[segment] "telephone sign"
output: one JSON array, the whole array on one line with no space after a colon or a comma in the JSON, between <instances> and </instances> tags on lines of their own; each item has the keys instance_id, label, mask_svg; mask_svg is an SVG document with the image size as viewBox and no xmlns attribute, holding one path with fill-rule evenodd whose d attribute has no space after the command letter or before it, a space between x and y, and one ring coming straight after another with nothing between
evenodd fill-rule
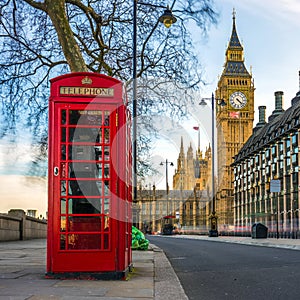
<instances>
[{"instance_id":1,"label":"telephone sign","mask_svg":"<svg viewBox=\"0 0 300 300\"><path fill-rule=\"evenodd\" d=\"M126 106L126 99L122 84L119 80L100 74L83 72L68 74L51 79L51 92L49 102L49 123L48 212L47 277L63 278L67 277L90 278L125 278L131 263L131 173L130 158L131 154L130 129L130 116Z\"/></svg>"}]
</instances>

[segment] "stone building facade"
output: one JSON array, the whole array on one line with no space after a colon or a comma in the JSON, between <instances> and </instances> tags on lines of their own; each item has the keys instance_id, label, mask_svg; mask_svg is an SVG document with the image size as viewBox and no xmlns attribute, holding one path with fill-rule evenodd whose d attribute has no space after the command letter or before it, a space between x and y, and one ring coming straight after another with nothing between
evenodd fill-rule
<instances>
[{"instance_id":1,"label":"stone building facade","mask_svg":"<svg viewBox=\"0 0 300 300\"><path fill-rule=\"evenodd\" d=\"M140 189L138 192L138 204L139 208L138 219L138 226L142 231L154 233L155 232L162 232L163 224L170 224L184 232L194 232L207 234L208 222L208 217L210 213L209 206L209 198L206 191L192 190L171 190L167 196L165 190L156 190L154 185L150 190Z\"/></svg>"},{"instance_id":2,"label":"stone building facade","mask_svg":"<svg viewBox=\"0 0 300 300\"><path fill-rule=\"evenodd\" d=\"M290 236L299 237L299 208L299 196L300 191L299 186L300 180L299 176L300 116L300 90L291 101L291 105L285 112L282 105L283 101L283 92L275 92L275 109L266 122L265 115L266 106L259 106L259 121L253 131L251 136L235 157L233 165L234 173L234 225L242 231L249 232L254 222L260 222L266 225L269 229L270 235L274 236L278 234L282 237ZM274 192L274 184L279 183L279 192Z\"/></svg>"},{"instance_id":3,"label":"stone building facade","mask_svg":"<svg viewBox=\"0 0 300 300\"><path fill-rule=\"evenodd\" d=\"M211 149L210 144L206 149L204 153L201 151L199 146L195 153L191 145L189 146L185 156L184 147L184 141L182 136L181 138L181 145L180 150L177 161L177 165L174 173L173 180L173 190L205 190L210 189L211 185Z\"/></svg>"},{"instance_id":4,"label":"stone building facade","mask_svg":"<svg viewBox=\"0 0 300 300\"><path fill-rule=\"evenodd\" d=\"M209 145L204 154L198 148L195 152L190 144L185 154L184 147L184 142L182 136L180 150L177 161L176 169L173 178L173 190L166 192L166 190L156 190L155 186L150 187L150 189L143 189L141 186L138 193L138 199L139 213L138 217L139 221L139 228L146 232L148 231L155 232L161 232L164 224L172 224L183 231L190 231L203 233L207 233L211 201L210 189L211 185L211 149Z\"/></svg>"}]
</instances>

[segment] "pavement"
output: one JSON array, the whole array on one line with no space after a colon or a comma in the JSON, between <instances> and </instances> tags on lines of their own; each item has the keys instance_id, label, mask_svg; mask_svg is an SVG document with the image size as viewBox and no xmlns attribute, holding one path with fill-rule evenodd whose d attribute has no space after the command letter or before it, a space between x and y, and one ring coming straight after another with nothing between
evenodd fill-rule
<instances>
[{"instance_id":1,"label":"pavement","mask_svg":"<svg viewBox=\"0 0 300 300\"><path fill-rule=\"evenodd\" d=\"M133 251L133 264L134 270L130 274L126 280L113 280L109 281L99 280L75 280L45 279L46 263L46 239L36 239L36 240L0 242L0 300L70 300L90 300L101 299L112 300L123 299L132 300L136 299L143 300L149 299L166 300L170 299L175 300L183 300L188 299L173 269L163 251L151 243L147 251ZM167 237L170 238L184 238L206 240L213 242L237 243L260 246L286 248L296 250L300 250L300 239L253 239L245 237L224 237L226 236L215 237L182 235Z\"/></svg>"}]
</instances>

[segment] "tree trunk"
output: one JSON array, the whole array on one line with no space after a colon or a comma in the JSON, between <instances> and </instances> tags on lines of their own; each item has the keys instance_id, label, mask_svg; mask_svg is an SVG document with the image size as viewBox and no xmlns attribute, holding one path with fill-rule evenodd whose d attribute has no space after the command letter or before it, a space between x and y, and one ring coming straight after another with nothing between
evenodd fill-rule
<instances>
[{"instance_id":1,"label":"tree trunk","mask_svg":"<svg viewBox=\"0 0 300 300\"><path fill-rule=\"evenodd\" d=\"M65 5L65 0L46 0L45 3L47 12L56 30L60 44L62 48L64 55L71 70L71 72L79 72L88 71L88 70L76 40L70 26L69 21L66 14Z\"/></svg>"}]
</instances>

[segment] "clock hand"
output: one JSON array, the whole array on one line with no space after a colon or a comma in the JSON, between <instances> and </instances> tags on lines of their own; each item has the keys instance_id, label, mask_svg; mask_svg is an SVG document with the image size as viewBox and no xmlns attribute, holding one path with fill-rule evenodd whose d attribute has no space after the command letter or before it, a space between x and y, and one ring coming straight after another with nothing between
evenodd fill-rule
<instances>
[{"instance_id":1,"label":"clock hand","mask_svg":"<svg viewBox=\"0 0 300 300\"><path fill-rule=\"evenodd\" d=\"M239 100L239 98L236 98L237 101L241 104L242 104L242 101Z\"/></svg>"}]
</instances>

